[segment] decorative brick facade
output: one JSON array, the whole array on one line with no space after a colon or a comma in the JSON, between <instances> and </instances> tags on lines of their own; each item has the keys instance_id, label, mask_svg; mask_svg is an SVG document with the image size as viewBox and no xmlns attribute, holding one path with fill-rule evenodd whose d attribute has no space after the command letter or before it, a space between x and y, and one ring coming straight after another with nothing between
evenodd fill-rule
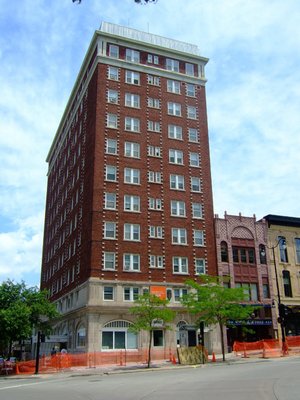
<instances>
[{"instance_id":1,"label":"decorative brick facade","mask_svg":"<svg viewBox=\"0 0 300 400\"><path fill-rule=\"evenodd\" d=\"M187 278L196 278L199 273L217 274L214 232L213 209L206 104L204 67L208 60L198 55L196 46L104 23L94 36L80 71L47 159L49 166L41 286L50 290L50 299L56 302L64 317L57 325L57 333L68 335L68 347L73 350L101 348L101 328L111 320L131 320L127 310L133 302L125 301L127 296L149 290L154 286L163 286L173 307L179 311L178 290L182 289ZM112 288L112 300L107 302L105 288ZM174 333L162 345L175 345ZM190 318L178 314L176 323ZM95 316L93 324L88 325L91 312ZM85 341L77 342L85 331ZM111 316L101 320L106 313Z\"/></svg>"}]
</instances>

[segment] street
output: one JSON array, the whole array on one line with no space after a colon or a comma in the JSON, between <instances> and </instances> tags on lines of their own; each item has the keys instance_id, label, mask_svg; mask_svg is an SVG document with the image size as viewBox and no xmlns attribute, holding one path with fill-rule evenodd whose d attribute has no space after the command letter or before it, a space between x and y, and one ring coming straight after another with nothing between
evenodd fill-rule
<instances>
[{"instance_id":1,"label":"street","mask_svg":"<svg viewBox=\"0 0 300 400\"><path fill-rule=\"evenodd\" d=\"M212 364L202 367L163 369L125 373L78 375L64 374L58 375L8 379L0 378L0 399L27 400L109 400L177 400L181 399L196 400L248 400L294 400L299 398L300 388L300 357L251 362L224 364Z\"/></svg>"}]
</instances>

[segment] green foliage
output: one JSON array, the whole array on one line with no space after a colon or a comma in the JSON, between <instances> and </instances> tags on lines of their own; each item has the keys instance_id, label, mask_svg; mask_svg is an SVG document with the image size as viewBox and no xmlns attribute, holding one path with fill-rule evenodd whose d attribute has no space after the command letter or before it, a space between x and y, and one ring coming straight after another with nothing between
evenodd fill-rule
<instances>
[{"instance_id":1,"label":"green foliage","mask_svg":"<svg viewBox=\"0 0 300 400\"><path fill-rule=\"evenodd\" d=\"M153 332L156 329L155 324L156 321L162 321L164 329L170 329L170 326L166 324L174 319L175 313L170 309L166 307L169 301L160 298L152 294L147 293L140 296L134 301L134 306L131 307L130 312L135 316L135 320L129 330L135 333L137 333L143 330L149 332L148 359L148 367L150 367L151 357L151 347Z\"/></svg>"},{"instance_id":2,"label":"green foliage","mask_svg":"<svg viewBox=\"0 0 300 400\"><path fill-rule=\"evenodd\" d=\"M29 338L32 333L32 329L35 328L42 331L46 334L50 334L50 326L49 321L58 315L55 305L48 301L46 291L39 291L38 288L27 288L24 282L19 283L15 283L11 280L7 280L0 285L0 330L1 334L0 341L0 345L3 351L10 347L13 341L17 341Z\"/></svg>"},{"instance_id":3,"label":"green foliage","mask_svg":"<svg viewBox=\"0 0 300 400\"><path fill-rule=\"evenodd\" d=\"M203 276L199 282L190 280L185 283L192 289L188 295L183 298L182 303L188 308L189 312L196 315L200 321L204 321L208 325L213 325L218 324L220 328L221 334L222 349L223 355L223 360L225 360L225 355L223 329L229 319L242 321L248 319L256 308L252 306L245 305L246 301L244 290L241 288L230 288L224 287L217 277L213 277Z\"/></svg>"}]
</instances>

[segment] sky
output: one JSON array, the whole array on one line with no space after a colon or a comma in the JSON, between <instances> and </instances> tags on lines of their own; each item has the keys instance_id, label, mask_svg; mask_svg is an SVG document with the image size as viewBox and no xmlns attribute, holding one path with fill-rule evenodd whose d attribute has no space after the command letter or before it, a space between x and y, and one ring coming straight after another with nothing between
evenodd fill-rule
<instances>
[{"instance_id":1,"label":"sky","mask_svg":"<svg viewBox=\"0 0 300 400\"><path fill-rule=\"evenodd\" d=\"M0 0L0 268L0 282L9 278L17 282L23 280L30 286L39 285L40 277L47 177L46 157L94 31L98 29L102 20L197 45L202 56L210 58L206 68L206 84L214 206L214 212L223 217L225 211L229 214L256 215L257 220L268 214L275 214L300 217L299 207L300 91L300 0L158 0L156 4L140 5L131 0L85 0L79 5L69 0Z\"/></svg>"}]
</instances>

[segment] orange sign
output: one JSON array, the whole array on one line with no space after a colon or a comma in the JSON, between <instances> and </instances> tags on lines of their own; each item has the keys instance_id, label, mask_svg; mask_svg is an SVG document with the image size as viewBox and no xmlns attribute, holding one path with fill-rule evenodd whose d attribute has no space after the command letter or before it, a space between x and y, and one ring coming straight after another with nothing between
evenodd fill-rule
<instances>
[{"instance_id":1,"label":"orange sign","mask_svg":"<svg viewBox=\"0 0 300 400\"><path fill-rule=\"evenodd\" d=\"M161 299L166 299L166 287L164 286L150 286L150 293L155 295Z\"/></svg>"}]
</instances>

